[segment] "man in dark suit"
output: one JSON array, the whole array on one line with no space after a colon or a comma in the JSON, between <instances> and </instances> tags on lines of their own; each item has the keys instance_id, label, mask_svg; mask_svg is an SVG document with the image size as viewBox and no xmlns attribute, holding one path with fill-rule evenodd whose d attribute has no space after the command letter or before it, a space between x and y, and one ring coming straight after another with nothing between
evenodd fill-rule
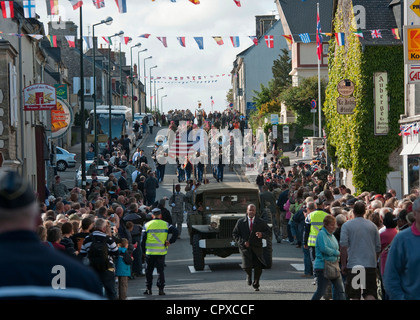
<instances>
[{"instance_id":1,"label":"man in dark suit","mask_svg":"<svg viewBox=\"0 0 420 320\"><path fill-rule=\"evenodd\" d=\"M255 291L259 291L259 280L262 273L262 270L266 265L263 255L263 250L262 239L268 238L270 230L265 221L258 217L256 217L256 207L253 203L247 206L247 215L244 219L239 219L233 231L233 238L238 244L242 257L242 267L247 275L247 281L248 285L252 285ZM254 269L254 281L252 281L252 269Z\"/></svg>"},{"instance_id":2,"label":"man in dark suit","mask_svg":"<svg viewBox=\"0 0 420 320\"><path fill-rule=\"evenodd\" d=\"M128 174L124 171L121 172L121 176L118 180L118 186L119 186L121 190L128 190L129 188L128 182L126 177L127 175Z\"/></svg>"}]
</instances>

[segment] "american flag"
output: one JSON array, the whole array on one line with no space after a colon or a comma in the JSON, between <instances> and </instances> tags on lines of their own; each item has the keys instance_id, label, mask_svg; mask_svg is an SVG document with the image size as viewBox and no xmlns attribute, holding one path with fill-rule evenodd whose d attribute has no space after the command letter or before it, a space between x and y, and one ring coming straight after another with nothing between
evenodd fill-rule
<instances>
[{"instance_id":1,"label":"american flag","mask_svg":"<svg viewBox=\"0 0 420 320\"><path fill-rule=\"evenodd\" d=\"M316 40L317 50L318 60L322 60L321 59L323 53L323 49L322 46L323 40L321 32L321 28L319 12L317 12L317 23Z\"/></svg>"},{"instance_id":2,"label":"american flag","mask_svg":"<svg viewBox=\"0 0 420 320\"><path fill-rule=\"evenodd\" d=\"M93 0L93 2L94 6L98 9L105 7L105 0Z\"/></svg>"},{"instance_id":3,"label":"american flag","mask_svg":"<svg viewBox=\"0 0 420 320\"><path fill-rule=\"evenodd\" d=\"M168 156L173 159L179 158L180 164L184 162L186 157L189 156L190 158L195 154L195 150L191 150L194 144L194 142L188 140L187 131L186 130L181 135L180 132L177 132L173 143L170 143L169 151L168 152Z\"/></svg>"}]
</instances>

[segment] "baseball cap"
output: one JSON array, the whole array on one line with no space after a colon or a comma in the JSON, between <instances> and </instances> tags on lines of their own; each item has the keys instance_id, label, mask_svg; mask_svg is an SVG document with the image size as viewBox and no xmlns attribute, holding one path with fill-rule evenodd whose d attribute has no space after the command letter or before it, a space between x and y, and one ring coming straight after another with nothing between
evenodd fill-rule
<instances>
[{"instance_id":1,"label":"baseball cap","mask_svg":"<svg viewBox=\"0 0 420 320\"><path fill-rule=\"evenodd\" d=\"M12 171L8 171L1 175L0 182L0 208L13 210L25 207L31 204L36 201L34 191L26 181L16 172Z\"/></svg>"}]
</instances>

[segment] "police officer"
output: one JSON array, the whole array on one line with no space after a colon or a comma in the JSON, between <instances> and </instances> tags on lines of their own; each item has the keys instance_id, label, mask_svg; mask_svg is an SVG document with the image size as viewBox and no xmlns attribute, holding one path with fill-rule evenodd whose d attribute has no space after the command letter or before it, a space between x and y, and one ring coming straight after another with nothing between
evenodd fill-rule
<instances>
[{"instance_id":1,"label":"police officer","mask_svg":"<svg viewBox=\"0 0 420 320\"><path fill-rule=\"evenodd\" d=\"M145 224L143 228L142 235L141 244L146 256L146 289L144 294L148 295L152 295L153 271L156 267L158 273L157 286L159 289L159 295L165 295L164 289L165 283L164 268L167 251L169 245L175 242L178 236L178 230L174 226L167 223L166 221L162 220L162 214L159 208L152 209L152 220ZM168 241L168 233L172 234L171 238Z\"/></svg>"},{"instance_id":2,"label":"police officer","mask_svg":"<svg viewBox=\"0 0 420 320\"><path fill-rule=\"evenodd\" d=\"M181 186L180 188L180 184L175 185L175 191L173 195L171 197L169 201L171 205L172 209L172 223L177 227L178 231L178 238L180 238L182 230L182 225L184 218L184 216L186 197L184 193L180 192Z\"/></svg>"}]
</instances>

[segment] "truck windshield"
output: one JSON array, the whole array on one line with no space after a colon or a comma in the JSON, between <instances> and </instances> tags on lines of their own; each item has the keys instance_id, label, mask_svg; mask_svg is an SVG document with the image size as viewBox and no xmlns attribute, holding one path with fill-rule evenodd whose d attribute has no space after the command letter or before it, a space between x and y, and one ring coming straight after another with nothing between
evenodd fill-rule
<instances>
[{"instance_id":1,"label":"truck windshield","mask_svg":"<svg viewBox=\"0 0 420 320\"><path fill-rule=\"evenodd\" d=\"M250 203L257 205L258 199L256 195L250 194L230 194L226 195L207 195L204 200L204 206L206 210L214 211L218 211L223 210L221 211L236 212L242 212L246 211L247 207Z\"/></svg>"}]
</instances>

